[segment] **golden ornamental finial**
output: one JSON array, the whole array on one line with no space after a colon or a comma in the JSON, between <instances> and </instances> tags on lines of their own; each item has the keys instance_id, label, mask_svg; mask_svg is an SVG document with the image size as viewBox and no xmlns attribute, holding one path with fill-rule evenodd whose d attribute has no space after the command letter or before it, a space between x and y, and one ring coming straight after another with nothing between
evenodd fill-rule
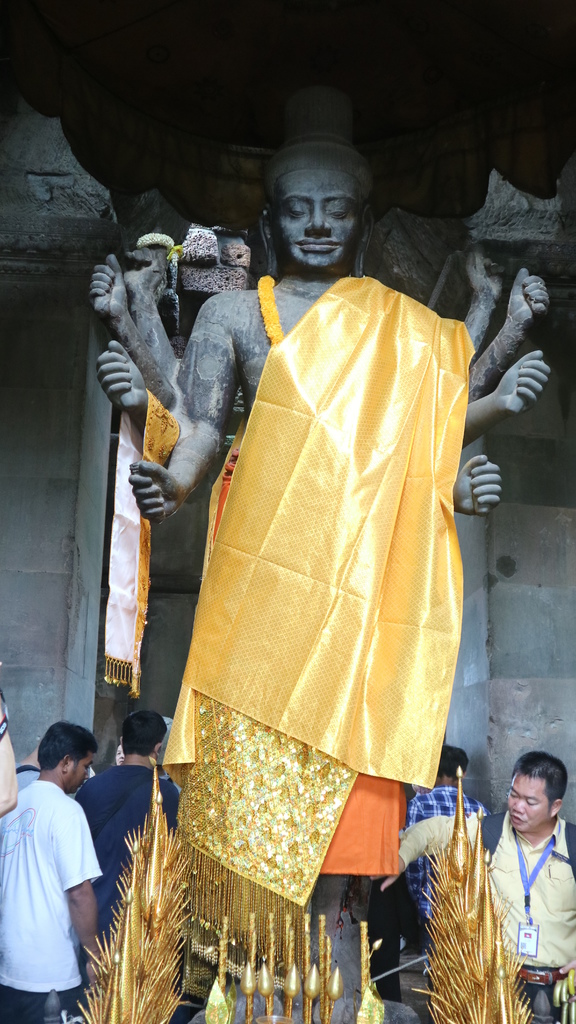
<instances>
[{"instance_id":1,"label":"golden ornamental finial","mask_svg":"<svg viewBox=\"0 0 576 1024\"><path fill-rule=\"evenodd\" d=\"M131 859L122 876L119 885L121 896L120 909L115 913L110 942L103 938L94 961L97 978L95 986L85 994L89 1006L83 1012L87 1024L137 1024L146 1021L170 1019L180 1000L180 964L184 925L186 918L183 881L188 865L180 851L179 839L174 832L168 831L161 803L157 803L143 836L138 833L127 838Z\"/></svg>"},{"instance_id":2,"label":"golden ornamental finial","mask_svg":"<svg viewBox=\"0 0 576 1024\"><path fill-rule=\"evenodd\" d=\"M265 961L263 961L258 975L258 985L257 983L258 992L266 999L273 998L274 986L272 976L267 966Z\"/></svg>"},{"instance_id":3,"label":"golden ornamental finial","mask_svg":"<svg viewBox=\"0 0 576 1024\"><path fill-rule=\"evenodd\" d=\"M483 813L480 808L477 813L478 824L471 865L466 887L466 899L468 926L470 934L474 934L481 916L484 887L484 848L481 824Z\"/></svg>"},{"instance_id":4,"label":"golden ornamental finial","mask_svg":"<svg viewBox=\"0 0 576 1024\"><path fill-rule=\"evenodd\" d=\"M490 874L490 853L483 848L480 814L473 855L464 866L454 856L454 847L437 855L435 859L431 900L432 916L429 926L433 944L430 956L430 972L432 987L430 998L431 1012L436 1024L527 1024L531 1021L531 1013L518 981L522 960L502 935L506 910L499 901L495 906L492 897ZM362 1018L362 1010L356 1024L373 1024Z\"/></svg>"},{"instance_id":5,"label":"golden ornamental finial","mask_svg":"<svg viewBox=\"0 0 576 1024\"><path fill-rule=\"evenodd\" d=\"M489 972L491 968L494 956L495 928L494 911L489 870L491 859L490 851L486 850L484 856L484 879L483 886L484 890L482 904L482 915L481 919L482 929L482 950L485 968Z\"/></svg>"},{"instance_id":6,"label":"golden ornamental finial","mask_svg":"<svg viewBox=\"0 0 576 1024\"><path fill-rule=\"evenodd\" d=\"M466 819L462 784L463 772L459 766L457 772L457 798L453 832L448 850L448 857L453 878L459 882L463 881L468 872L471 850L466 824Z\"/></svg>"}]
</instances>

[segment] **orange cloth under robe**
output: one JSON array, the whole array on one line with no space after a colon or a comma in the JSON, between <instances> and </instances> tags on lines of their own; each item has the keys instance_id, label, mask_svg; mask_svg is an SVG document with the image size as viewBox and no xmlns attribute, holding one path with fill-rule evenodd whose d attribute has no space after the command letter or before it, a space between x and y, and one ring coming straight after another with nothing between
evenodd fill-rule
<instances>
[{"instance_id":1,"label":"orange cloth under robe","mask_svg":"<svg viewBox=\"0 0 576 1024\"><path fill-rule=\"evenodd\" d=\"M359 774L349 796L321 868L321 874L385 875L398 873L399 830L405 825L406 803L403 783L394 780Z\"/></svg>"}]
</instances>

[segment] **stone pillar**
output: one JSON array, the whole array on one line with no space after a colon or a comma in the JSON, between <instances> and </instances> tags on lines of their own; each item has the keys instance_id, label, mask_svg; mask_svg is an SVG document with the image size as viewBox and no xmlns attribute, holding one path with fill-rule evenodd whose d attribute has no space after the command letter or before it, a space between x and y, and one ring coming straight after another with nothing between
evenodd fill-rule
<instances>
[{"instance_id":1,"label":"stone pillar","mask_svg":"<svg viewBox=\"0 0 576 1024\"><path fill-rule=\"evenodd\" d=\"M0 381L0 492L2 535L0 546L0 659L3 663L2 682L11 713L10 730L18 757L30 752L50 723L62 717L92 727L110 418L110 408L97 383L93 365L105 339L86 302L91 265L118 246L118 231L111 218L106 191L83 172L69 151L58 123L32 112L14 92L11 116L4 117L0 178L2 193L0 240L0 287L2 374Z\"/></svg>"}]
</instances>

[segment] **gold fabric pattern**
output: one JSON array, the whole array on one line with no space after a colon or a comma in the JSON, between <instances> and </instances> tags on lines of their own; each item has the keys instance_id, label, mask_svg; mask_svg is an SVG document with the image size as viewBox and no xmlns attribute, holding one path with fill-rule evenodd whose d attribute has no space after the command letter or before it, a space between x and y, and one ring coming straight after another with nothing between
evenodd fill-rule
<instances>
[{"instance_id":1,"label":"gold fabric pattern","mask_svg":"<svg viewBox=\"0 0 576 1024\"><path fill-rule=\"evenodd\" d=\"M177 421L148 390L148 407L143 446L143 460L164 464L171 452L179 436L179 427ZM141 517L140 526L140 544L138 568L138 608L135 631L134 652L135 662L138 666L138 672L133 675L130 696L137 699L140 692L140 653L143 634L147 619L148 593L150 585L151 525L147 519Z\"/></svg>"},{"instance_id":2,"label":"gold fabric pattern","mask_svg":"<svg viewBox=\"0 0 576 1024\"><path fill-rule=\"evenodd\" d=\"M144 439L144 446L143 459L163 465L172 451L179 436L179 426L176 420L169 411L165 409L156 397L148 390L148 408Z\"/></svg>"},{"instance_id":3,"label":"gold fabric pattern","mask_svg":"<svg viewBox=\"0 0 576 1024\"><path fill-rule=\"evenodd\" d=\"M324 857L355 779L355 773L324 754L258 723L244 715L201 695L196 694L196 762L187 775L180 801L179 830L193 847L216 860L225 868L302 906L308 902ZM248 909L244 907L246 932L248 927Z\"/></svg>"},{"instance_id":4,"label":"gold fabric pattern","mask_svg":"<svg viewBox=\"0 0 576 1024\"><path fill-rule=\"evenodd\" d=\"M335 283L268 356L199 598L190 653L165 761L176 778L194 759L194 690L201 693L360 772L433 785L444 731L458 646L461 615L461 563L453 515L452 490L458 469L467 401L467 368L473 350L464 324L441 319L430 310L371 279L346 278ZM244 790L252 780L241 770Z\"/></svg>"}]
</instances>

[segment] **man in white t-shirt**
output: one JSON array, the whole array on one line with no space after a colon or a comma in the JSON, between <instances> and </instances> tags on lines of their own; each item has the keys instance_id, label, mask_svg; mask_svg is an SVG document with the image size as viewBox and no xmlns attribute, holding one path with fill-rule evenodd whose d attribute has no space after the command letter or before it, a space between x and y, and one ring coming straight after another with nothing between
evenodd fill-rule
<instances>
[{"instance_id":1,"label":"man in white t-shirt","mask_svg":"<svg viewBox=\"0 0 576 1024\"><path fill-rule=\"evenodd\" d=\"M98 745L93 734L83 727L66 722L57 722L48 729L39 746L40 777L20 793L16 808L2 819L0 834L0 1020L17 1024L42 1024L44 1003L51 989L58 991L62 1008L75 1015L82 988L78 959L79 944L94 953L98 919L97 906L91 883L101 873L83 808L70 798L86 778ZM92 981L90 963L87 971Z\"/></svg>"}]
</instances>

